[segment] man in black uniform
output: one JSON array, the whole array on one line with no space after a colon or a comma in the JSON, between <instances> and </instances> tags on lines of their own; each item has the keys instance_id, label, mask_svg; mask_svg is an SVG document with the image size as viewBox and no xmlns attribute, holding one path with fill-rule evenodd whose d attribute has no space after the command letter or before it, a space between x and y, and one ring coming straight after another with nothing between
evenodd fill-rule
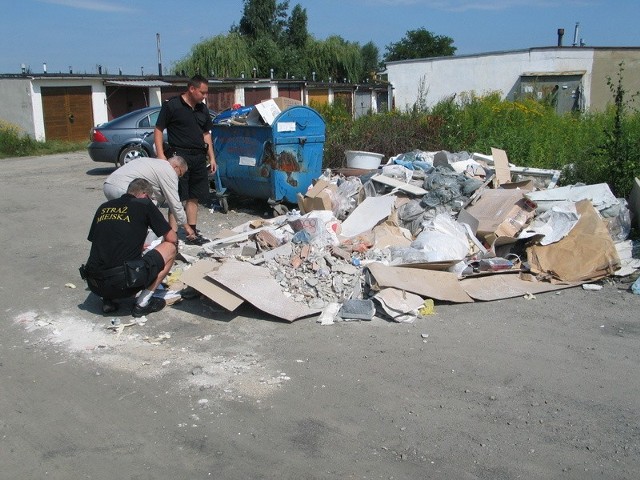
<instances>
[{"instance_id":1,"label":"man in black uniform","mask_svg":"<svg viewBox=\"0 0 640 480\"><path fill-rule=\"evenodd\" d=\"M216 161L214 155L210 130L214 127L207 107L203 102L208 92L208 82L202 75L196 75L189 80L186 92L170 99L163 104L157 120L154 132L154 141L157 157L166 160L163 144L163 131L167 129L169 145L175 150L176 154L183 157L188 165L188 172L180 178L179 189L180 198L185 203L185 209L188 223L198 236L195 240L187 240L187 243L200 245L207 241L197 233L197 215L199 202L207 203L209 199L209 172L214 173L216 169ZM170 221L174 227L175 219L170 217ZM207 169L207 159L211 165Z\"/></svg>"},{"instance_id":2,"label":"man in black uniform","mask_svg":"<svg viewBox=\"0 0 640 480\"><path fill-rule=\"evenodd\" d=\"M166 304L164 299L153 297L153 293L167 274L174 262L176 253L177 235L171 228L160 211L150 199L153 195L153 186L146 180L138 178L130 183L126 194L102 204L96 211L89 231L88 240L92 242L90 254L86 264L80 269L91 291L103 299L103 313L109 313L119 309L115 299L130 297L141 292L132 309L132 316L137 317L161 310ZM142 255L148 227L159 237L164 237L162 243L155 248Z\"/></svg>"}]
</instances>

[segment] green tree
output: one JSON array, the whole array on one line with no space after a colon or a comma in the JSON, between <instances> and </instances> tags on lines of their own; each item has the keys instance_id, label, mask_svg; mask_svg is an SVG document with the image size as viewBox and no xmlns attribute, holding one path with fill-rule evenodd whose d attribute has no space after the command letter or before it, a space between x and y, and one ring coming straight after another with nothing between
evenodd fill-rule
<instances>
[{"instance_id":1,"label":"green tree","mask_svg":"<svg viewBox=\"0 0 640 480\"><path fill-rule=\"evenodd\" d=\"M257 68L257 77L264 78L269 77L271 67L276 74L281 75L285 68L283 51L275 40L266 35L263 35L252 41L249 48L251 54L251 58L255 59L255 63L251 68ZM248 70L246 73L249 74Z\"/></svg>"},{"instance_id":2,"label":"green tree","mask_svg":"<svg viewBox=\"0 0 640 480\"><path fill-rule=\"evenodd\" d=\"M330 36L324 41L317 41L311 42L307 50L310 60L310 66L316 73L319 80L328 81L330 77L332 80L342 82L345 78L347 82L358 82L363 76L363 63L359 43L349 42L338 36Z\"/></svg>"},{"instance_id":3,"label":"green tree","mask_svg":"<svg viewBox=\"0 0 640 480\"><path fill-rule=\"evenodd\" d=\"M185 73L188 77L198 73L206 76L231 77L238 77L242 71L249 73L257 63L250 53L249 46L242 36L236 33L231 33L227 35L219 35L208 39L193 46L190 54L175 64L173 73Z\"/></svg>"},{"instance_id":4,"label":"green tree","mask_svg":"<svg viewBox=\"0 0 640 480\"><path fill-rule=\"evenodd\" d=\"M239 24L232 26L227 36L222 35L208 39L192 47L191 53L175 64L174 72L189 74L199 73L209 76L214 72L217 77L237 77L243 72L249 77L255 72L259 78L268 78L273 68L274 78L311 78L314 71L316 80L361 82L377 69L379 54L377 47L371 42L361 48L358 43L349 42L338 36L332 36L323 41L316 40L307 31L307 11L297 3L288 16L289 1L265 0L244 0L244 9Z\"/></svg>"},{"instance_id":5,"label":"green tree","mask_svg":"<svg viewBox=\"0 0 640 480\"><path fill-rule=\"evenodd\" d=\"M287 24L286 33L286 39L289 45L294 47L300 49L305 47L309 36L307 25L307 14L306 9L304 9L298 4L296 4L292 11Z\"/></svg>"},{"instance_id":6,"label":"green tree","mask_svg":"<svg viewBox=\"0 0 640 480\"><path fill-rule=\"evenodd\" d=\"M453 46L453 39L447 36L435 35L424 28L407 31L406 35L398 42L391 43L385 47L386 51L384 57L385 62L419 58L423 58L445 56L450 56L454 55L457 48Z\"/></svg>"},{"instance_id":7,"label":"green tree","mask_svg":"<svg viewBox=\"0 0 640 480\"><path fill-rule=\"evenodd\" d=\"M287 13L289 6L288 0L281 2L274 0L244 0L243 14L237 29L238 33L253 40L266 36L275 41L279 41L287 23Z\"/></svg>"},{"instance_id":8,"label":"green tree","mask_svg":"<svg viewBox=\"0 0 640 480\"><path fill-rule=\"evenodd\" d=\"M379 59L379 49L374 43L370 41L364 45L361 49L361 54L363 61L363 68L367 78L373 78L375 74L379 67L380 60Z\"/></svg>"}]
</instances>

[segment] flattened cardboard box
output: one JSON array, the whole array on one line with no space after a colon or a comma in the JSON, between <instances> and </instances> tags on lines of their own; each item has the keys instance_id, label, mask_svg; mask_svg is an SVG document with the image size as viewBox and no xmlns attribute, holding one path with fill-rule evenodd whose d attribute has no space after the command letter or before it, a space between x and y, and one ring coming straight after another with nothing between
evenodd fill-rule
<instances>
[{"instance_id":1,"label":"flattened cardboard box","mask_svg":"<svg viewBox=\"0 0 640 480\"><path fill-rule=\"evenodd\" d=\"M281 111L283 111L293 106L300 105L302 105L302 101L287 97L276 97L272 99Z\"/></svg>"},{"instance_id":2,"label":"flattened cardboard box","mask_svg":"<svg viewBox=\"0 0 640 480\"><path fill-rule=\"evenodd\" d=\"M514 237L529 221L535 214L535 207L525 199L521 190L503 189L486 189L472 205L463 210L478 221L477 234L478 238L486 238L490 236L501 237Z\"/></svg>"},{"instance_id":3,"label":"flattened cardboard box","mask_svg":"<svg viewBox=\"0 0 640 480\"><path fill-rule=\"evenodd\" d=\"M337 188L335 184L320 179L304 196L298 196L298 206L303 214L308 213L314 210L332 210L332 195L336 192Z\"/></svg>"}]
</instances>

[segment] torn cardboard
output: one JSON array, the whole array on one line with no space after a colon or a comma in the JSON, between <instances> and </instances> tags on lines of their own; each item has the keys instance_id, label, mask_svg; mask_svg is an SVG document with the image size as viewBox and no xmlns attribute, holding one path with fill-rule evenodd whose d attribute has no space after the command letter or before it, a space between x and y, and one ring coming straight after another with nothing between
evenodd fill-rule
<instances>
[{"instance_id":1,"label":"torn cardboard","mask_svg":"<svg viewBox=\"0 0 640 480\"><path fill-rule=\"evenodd\" d=\"M302 101L287 97L276 97L271 100L276 104L280 111L283 111L293 106L302 105Z\"/></svg>"},{"instance_id":2,"label":"torn cardboard","mask_svg":"<svg viewBox=\"0 0 640 480\"><path fill-rule=\"evenodd\" d=\"M209 279L207 274L218 269L221 265L219 262L208 259L203 259L196 262L188 269L183 272L181 276L181 281L199 292L229 311L233 311L245 301L240 297L225 287L218 285Z\"/></svg>"},{"instance_id":3,"label":"torn cardboard","mask_svg":"<svg viewBox=\"0 0 640 480\"><path fill-rule=\"evenodd\" d=\"M381 307L388 316L395 321L398 318L407 315L415 315L415 312L423 305L424 300L421 296L405 291L392 288L385 288L376 294L373 298L379 303Z\"/></svg>"},{"instance_id":4,"label":"torn cardboard","mask_svg":"<svg viewBox=\"0 0 640 480\"><path fill-rule=\"evenodd\" d=\"M332 210L332 198L334 197L338 187L333 183L322 180L318 180L313 187L311 187L303 197L300 193L298 196L298 206L302 214L305 214L315 210Z\"/></svg>"},{"instance_id":5,"label":"torn cardboard","mask_svg":"<svg viewBox=\"0 0 640 480\"><path fill-rule=\"evenodd\" d=\"M266 269L243 262L229 260L208 275L213 281L225 287L257 308L270 315L291 322L301 318L317 314L321 311L308 308L306 305L294 301L290 298L285 296L280 286Z\"/></svg>"},{"instance_id":6,"label":"torn cardboard","mask_svg":"<svg viewBox=\"0 0 640 480\"><path fill-rule=\"evenodd\" d=\"M469 303L473 302L472 298L462 289L455 274L447 272L401 267L391 267L378 263L372 263L365 269L369 277L369 283L374 290L381 290L385 288L394 288L414 293L423 297L458 303Z\"/></svg>"},{"instance_id":7,"label":"torn cardboard","mask_svg":"<svg viewBox=\"0 0 640 480\"><path fill-rule=\"evenodd\" d=\"M511 175L508 158L506 152L503 150L495 148L491 148L492 155L494 164L495 174L495 186L496 188L504 184L511 182Z\"/></svg>"},{"instance_id":8,"label":"torn cardboard","mask_svg":"<svg viewBox=\"0 0 640 480\"><path fill-rule=\"evenodd\" d=\"M523 296L527 294L535 294L569 288L579 285L580 283L553 284L549 282L531 281L521 279L519 275L511 273L503 273L462 279L460 282L462 288L471 298L481 301L492 301Z\"/></svg>"},{"instance_id":9,"label":"torn cardboard","mask_svg":"<svg viewBox=\"0 0 640 480\"><path fill-rule=\"evenodd\" d=\"M498 237L515 237L535 214L535 207L525 199L521 190L503 189L486 189L478 196L473 204L464 209L460 221L471 225L475 223L469 219L464 219L469 215L476 219L478 224L476 234L480 238L484 238L490 244ZM486 238L492 236L496 238Z\"/></svg>"},{"instance_id":10,"label":"torn cardboard","mask_svg":"<svg viewBox=\"0 0 640 480\"><path fill-rule=\"evenodd\" d=\"M576 204L577 211L580 216L579 220L567 236L555 243L545 246L537 245L527 248L527 256L532 272L541 275L548 275L557 280L568 282L575 282L595 280L613 274L620 266L620 260L606 225L594 207L589 200L582 200Z\"/></svg>"}]
</instances>

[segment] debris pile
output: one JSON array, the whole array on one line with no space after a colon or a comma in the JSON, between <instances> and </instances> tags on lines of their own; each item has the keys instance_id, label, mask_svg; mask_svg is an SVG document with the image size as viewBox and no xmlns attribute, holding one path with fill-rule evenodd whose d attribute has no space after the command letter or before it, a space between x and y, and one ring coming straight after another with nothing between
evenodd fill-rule
<instances>
[{"instance_id":1,"label":"debris pile","mask_svg":"<svg viewBox=\"0 0 640 480\"><path fill-rule=\"evenodd\" d=\"M268 314L289 321L317 314L320 324L330 324L337 320L369 320L376 315L404 323L434 312L434 302L460 303L518 297L535 298L534 294L582 285L614 275L631 276L640 266L640 261L632 257L631 216L626 200L615 198L606 184L557 186L560 171L522 168L510 164L505 151L492 149L492 155L442 152L409 152L393 157L378 171L326 170L303 195L298 195L298 208L270 220L251 221L228 231L218 232L211 242L200 247L181 247L180 281L232 312L245 301Z\"/></svg>"}]
</instances>

